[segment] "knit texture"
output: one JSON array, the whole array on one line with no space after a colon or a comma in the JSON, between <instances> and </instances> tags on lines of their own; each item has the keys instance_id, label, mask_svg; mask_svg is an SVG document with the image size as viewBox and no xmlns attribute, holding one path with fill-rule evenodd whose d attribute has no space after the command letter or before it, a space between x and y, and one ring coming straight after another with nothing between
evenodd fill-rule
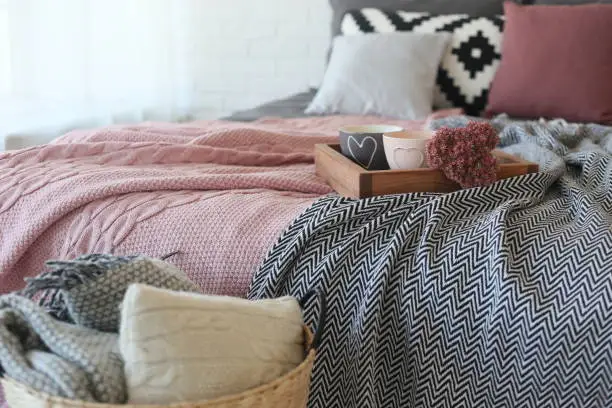
<instances>
[{"instance_id":1,"label":"knit texture","mask_svg":"<svg viewBox=\"0 0 612 408\"><path fill-rule=\"evenodd\" d=\"M117 257L103 254L84 255L72 261L51 261L46 264L50 270L28 281L26 288L17 294L0 296L0 372L39 391L52 395L89 401L110 402L124 402L126 398L125 383L121 361L117 346L121 305L128 287L136 283L147 283L153 287L186 292L196 292L200 289L188 280L182 272L170 264L161 260L140 256ZM39 299L39 305L26 297Z\"/></svg>"},{"instance_id":2,"label":"knit texture","mask_svg":"<svg viewBox=\"0 0 612 408\"><path fill-rule=\"evenodd\" d=\"M111 403L123 403L127 399L123 366L118 349L117 334L100 332L55 320L42 308L27 298L13 294L0 296L0 364L6 375L36 390L52 395L73 399Z\"/></svg>"},{"instance_id":3,"label":"knit texture","mask_svg":"<svg viewBox=\"0 0 612 408\"><path fill-rule=\"evenodd\" d=\"M54 318L81 326L107 332L119 332L120 306L129 284L140 283L177 291L199 292L199 288L186 277L183 272L172 265L157 259L140 256L119 257L103 254L92 254L82 256L70 261L49 261L46 266L51 270L32 279L28 279L26 287L21 293L32 298L39 298L39 304L45 307Z\"/></svg>"},{"instance_id":4,"label":"knit texture","mask_svg":"<svg viewBox=\"0 0 612 408\"><path fill-rule=\"evenodd\" d=\"M315 143L333 140L327 137L291 136L253 128L194 128L176 127L107 129L91 132L80 139L70 135L54 144L0 154L0 292L5 293L23 287L23 277L39 272L47 259L71 259L84 253L109 253L117 255L135 253L156 257L177 250L181 251L172 261L210 292L224 292L244 296L251 274L270 244L294 216L318 196L332 191L313 171L313 147ZM245 255L232 265L234 257L223 257L227 246ZM236 266L233 277L222 274ZM251 234L251 239L242 238L241 234ZM241 262L250 262L248 270Z\"/></svg>"},{"instance_id":5,"label":"knit texture","mask_svg":"<svg viewBox=\"0 0 612 408\"><path fill-rule=\"evenodd\" d=\"M162 404L189 401L198 401L236 394L272 381L298 366L304 357L303 319L300 306L293 297L254 301L228 297L173 292L137 284L128 288L123 305L119 343L125 369L129 400L133 404Z\"/></svg>"},{"instance_id":6,"label":"knit texture","mask_svg":"<svg viewBox=\"0 0 612 408\"><path fill-rule=\"evenodd\" d=\"M196 122L184 125L154 124L73 132L61 137L49 145L0 154L0 294L23 287L23 277L39 273L48 259L73 259L84 253L139 254L156 257L178 250L171 261L207 293L245 296L253 273L282 230L317 198L333 190L314 174L313 155L314 143L337 143L337 128L345 124L376 123L396 124L409 128L422 128L423 122L390 121L382 118L327 117L296 120L263 119L261 123L249 125L226 122Z\"/></svg>"}]
</instances>

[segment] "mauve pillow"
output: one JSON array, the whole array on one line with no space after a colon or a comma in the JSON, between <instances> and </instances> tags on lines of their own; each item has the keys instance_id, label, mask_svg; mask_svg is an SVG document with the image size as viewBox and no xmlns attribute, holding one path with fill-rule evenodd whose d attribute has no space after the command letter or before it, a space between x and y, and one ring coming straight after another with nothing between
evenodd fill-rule
<instances>
[{"instance_id":1,"label":"mauve pillow","mask_svg":"<svg viewBox=\"0 0 612 408\"><path fill-rule=\"evenodd\" d=\"M612 5L597 4L574 6L521 6L507 1L504 5L506 22L502 47L502 58L491 87L487 114L507 113L511 116L526 118L563 118L570 121L585 122L612 123Z\"/></svg>"}]
</instances>

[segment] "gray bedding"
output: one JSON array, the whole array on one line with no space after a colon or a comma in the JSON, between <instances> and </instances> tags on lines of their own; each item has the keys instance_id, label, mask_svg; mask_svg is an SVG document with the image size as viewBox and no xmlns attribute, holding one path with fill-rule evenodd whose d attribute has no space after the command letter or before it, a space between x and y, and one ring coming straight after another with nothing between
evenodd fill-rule
<instances>
[{"instance_id":1,"label":"gray bedding","mask_svg":"<svg viewBox=\"0 0 612 408\"><path fill-rule=\"evenodd\" d=\"M286 98L275 100L252 109L236 112L229 116L222 119L231 121L248 122L253 121L263 117L280 117L284 118L301 117L305 117L310 116L303 113L316 94L316 89L312 88L307 91L292 95Z\"/></svg>"}]
</instances>

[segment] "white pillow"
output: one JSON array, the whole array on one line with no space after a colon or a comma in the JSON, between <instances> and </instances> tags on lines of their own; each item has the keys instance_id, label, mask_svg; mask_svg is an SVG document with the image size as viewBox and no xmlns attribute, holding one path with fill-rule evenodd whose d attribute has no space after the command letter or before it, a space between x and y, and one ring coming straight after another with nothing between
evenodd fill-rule
<instances>
[{"instance_id":1,"label":"white pillow","mask_svg":"<svg viewBox=\"0 0 612 408\"><path fill-rule=\"evenodd\" d=\"M304 357L302 312L297 301L291 297L267 300L251 301L236 298L167 291L144 285L134 284L128 289L123 304L119 341L121 353L124 360L129 402L133 404L163 404L187 401L197 401L232 395L269 382L287 373L301 363Z\"/></svg>"},{"instance_id":2,"label":"white pillow","mask_svg":"<svg viewBox=\"0 0 612 408\"><path fill-rule=\"evenodd\" d=\"M334 41L331 58L321 86L315 97L304 113L311 114L325 114L378 115L408 120L425 119L432 111L435 82L441 59L450 40L450 34L446 33L428 34L407 32L392 33L337 37Z\"/></svg>"}]
</instances>

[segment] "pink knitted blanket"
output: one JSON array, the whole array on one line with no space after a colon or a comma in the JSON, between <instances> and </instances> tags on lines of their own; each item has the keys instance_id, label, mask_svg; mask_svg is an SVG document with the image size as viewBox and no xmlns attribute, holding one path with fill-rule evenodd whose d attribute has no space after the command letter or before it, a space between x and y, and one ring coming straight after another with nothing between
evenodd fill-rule
<instances>
[{"instance_id":1,"label":"pink knitted blanket","mask_svg":"<svg viewBox=\"0 0 612 408\"><path fill-rule=\"evenodd\" d=\"M45 260L52 258L72 258L83 253L143 253L154 257L180 250L171 260L184 270L209 293L244 295L250 277L248 273L280 232L300 210L310 204L315 197L332 191L325 183L314 175L312 165L312 144L333 141L330 137L291 136L255 128L199 129L185 127L139 126L68 135L49 145L0 155L0 291L4 293L21 287L24 277L40 272Z\"/></svg>"},{"instance_id":2,"label":"pink knitted blanket","mask_svg":"<svg viewBox=\"0 0 612 408\"><path fill-rule=\"evenodd\" d=\"M344 124L367 123L397 123L410 128L422 127L422 122L389 121L377 117L336 117L285 120L267 119L251 125L218 121L196 122L185 125L155 123L72 132L47 145L0 154L0 294L23 287L23 277L40 274L47 259L69 259L85 253L142 254L156 256L181 251L170 259L208 293L244 296L255 269L284 228L318 197L333 190L313 173L313 144L336 142L337 128Z\"/></svg>"}]
</instances>

